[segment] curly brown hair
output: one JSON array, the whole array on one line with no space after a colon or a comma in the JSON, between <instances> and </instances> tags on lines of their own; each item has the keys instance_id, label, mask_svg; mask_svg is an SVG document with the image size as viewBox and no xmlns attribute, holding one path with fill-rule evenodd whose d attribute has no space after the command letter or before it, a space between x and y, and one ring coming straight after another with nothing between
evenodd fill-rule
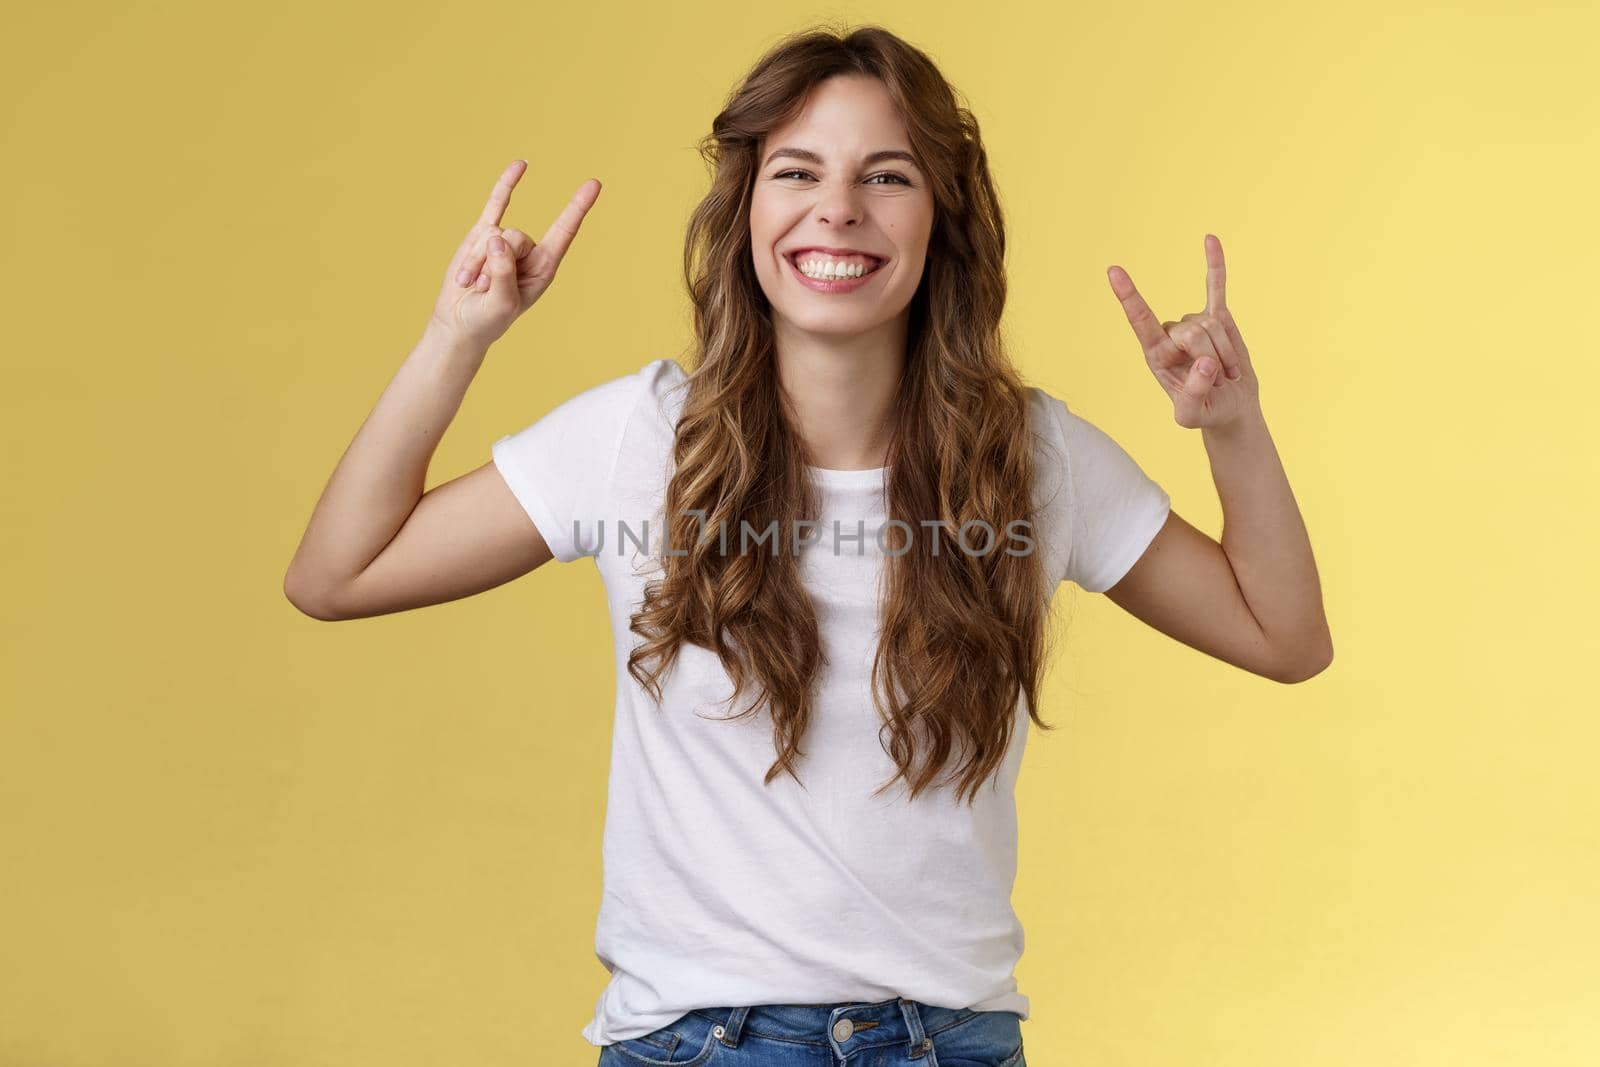
<instances>
[{"instance_id":1,"label":"curly brown hair","mask_svg":"<svg viewBox=\"0 0 1600 1067\"><path fill-rule=\"evenodd\" d=\"M759 697L742 715L770 709L777 758L763 781L791 773L812 709L812 687L824 662L816 617L792 552L729 554L716 551L718 529L815 518L820 504L806 469L809 458L780 397L770 306L753 269L749 212L764 137L800 114L811 87L836 75L867 75L883 82L901 118L936 204L925 269L910 306L905 367L890 419L886 510L890 520L943 519L953 531L976 519L997 530L1032 512L1033 433L1026 387L1005 353L999 326L1006 296L1004 224L976 120L928 56L881 26L845 31L818 27L786 37L762 56L730 96L698 149L711 170L711 186L688 223L682 268L694 310L695 341L666 500L667 540L684 551L666 556L630 626L644 641L629 654L628 671L660 701L660 679L686 641L716 653L741 694L753 680ZM1039 554L937 552L924 536L886 548L880 639L871 674L882 743L899 770L880 790L905 777L913 800L961 748L960 791L975 801L979 785L996 771L1012 738L1019 696L1038 725L1037 692L1049 642L1049 598ZM925 737L930 756L918 767L919 734Z\"/></svg>"}]
</instances>

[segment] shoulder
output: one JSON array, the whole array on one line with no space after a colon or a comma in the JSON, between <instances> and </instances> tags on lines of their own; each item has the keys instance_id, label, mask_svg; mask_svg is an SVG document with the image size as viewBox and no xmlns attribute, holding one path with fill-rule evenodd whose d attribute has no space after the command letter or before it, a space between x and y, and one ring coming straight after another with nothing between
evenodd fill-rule
<instances>
[{"instance_id":1,"label":"shoulder","mask_svg":"<svg viewBox=\"0 0 1600 1067\"><path fill-rule=\"evenodd\" d=\"M1035 389L1035 403L1042 416L1043 435L1054 443L1046 453L1053 458L1040 464L1043 480L1066 490L1058 494L1043 490L1046 519L1067 528L1066 562L1059 574L1091 592L1103 592L1120 580L1164 524L1170 509L1170 496L1116 438L1057 396Z\"/></svg>"},{"instance_id":2,"label":"shoulder","mask_svg":"<svg viewBox=\"0 0 1600 1067\"><path fill-rule=\"evenodd\" d=\"M1038 417L1038 432L1050 448L1051 461L1058 464L1076 488L1083 489L1093 483L1138 480L1142 474L1133 458L1115 437L1058 396L1036 387L1030 387Z\"/></svg>"},{"instance_id":3,"label":"shoulder","mask_svg":"<svg viewBox=\"0 0 1600 1067\"><path fill-rule=\"evenodd\" d=\"M688 375L675 358L660 358L651 360L635 371L617 380L618 399L627 409L620 430L636 449L648 446L663 446L675 436L675 430L687 391Z\"/></svg>"},{"instance_id":4,"label":"shoulder","mask_svg":"<svg viewBox=\"0 0 1600 1067\"><path fill-rule=\"evenodd\" d=\"M1028 419L1030 433L1033 439L1037 477L1047 500L1051 498L1062 488L1070 475L1071 466L1070 443L1066 428L1066 422L1069 412L1064 401L1042 387L1030 385L1026 387L1029 404Z\"/></svg>"},{"instance_id":5,"label":"shoulder","mask_svg":"<svg viewBox=\"0 0 1600 1067\"><path fill-rule=\"evenodd\" d=\"M639 423L654 427L670 402L678 384L684 380L683 371L673 359L655 359L634 370L607 378L570 394L519 432L505 435L494 443L496 452L514 457L521 452L549 455L592 454L597 450L614 457L622 439Z\"/></svg>"},{"instance_id":6,"label":"shoulder","mask_svg":"<svg viewBox=\"0 0 1600 1067\"><path fill-rule=\"evenodd\" d=\"M1043 388L1035 385L1028 385L1025 390L1028 396L1031 427L1035 436L1050 442L1058 442L1061 434L1061 417L1067 408L1064 402Z\"/></svg>"},{"instance_id":7,"label":"shoulder","mask_svg":"<svg viewBox=\"0 0 1600 1067\"><path fill-rule=\"evenodd\" d=\"M657 358L649 361L637 369L602 381L576 394L572 399L591 407L631 413L635 410L665 403L679 384L685 380L684 372L676 361L670 358Z\"/></svg>"},{"instance_id":8,"label":"shoulder","mask_svg":"<svg viewBox=\"0 0 1600 1067\"><path fill-rule=\"evenodd\" d=\"M644 365L635 375L639 383L639 399L668 421L674 424L687 389L688 375L675 358L658 358Z\"/></svg>"},{"instance_id":9,"label":"shoulder","mask_svg":"<svg viewBox=\"0 0 1600 1067\"><path fill-rule=\"evenodd\" d=\"M1035 433L1046 442L1061 448L1067 448L1087 432L1098 428L1066 402L1064 398L1041 387L1030 385L1027 389L1030 401Z\"/></svg>"},{"instance_id":10,"label":"shoulder","mask_svg":"<svg viewBox=\"0 0 1600 1067\"><path fill-rule=\"evenodd\" d=\"M676 402L686 376L678 363L670 358L652 359L635 370L608 378L572 394L558 405L552 415L566 433L574 433L584 439L606 436L621 436L637 421L653 425L668 415Z\"/></svg>"}]
</instances>

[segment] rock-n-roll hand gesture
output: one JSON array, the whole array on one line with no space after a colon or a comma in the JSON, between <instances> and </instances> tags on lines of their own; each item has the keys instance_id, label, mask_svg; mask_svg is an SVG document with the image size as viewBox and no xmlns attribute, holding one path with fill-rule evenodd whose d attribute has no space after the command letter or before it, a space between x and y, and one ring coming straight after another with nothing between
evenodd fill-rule
<instances>
[{"instance_id":1,"label":"rock-n-roll hand gesture","mask_svg":"<svg viewBox=\"0 0 1600 1067\"><path fill-rule=\"evenodd\" d=\"M1225 301L1225 264L1220 239L1209 233L1204 238L1207 263L1206 304L1203 312L1186 314L1176 321L1159 322L1125 270L1115 265L1108 268L1109 281L1143 350L1148 367L1173 401L1175 422L1187 428L1214 428L1228 425L1259 406L1258 383L1247 348Z\"/></svg>"},{"instance_id":2,"label":"rock-n-roll hand gesture","mask_svg":"<svg viewBox=\"0 0 1600 1067\"><path fill-rule=\"evenodd\" d=\"M451 260L430 321L450 335L487 348L550 287L558 267L585 216L599 195L601 184L596 178L584 181L538 243L518 228L502 228L501 221L516 183L527 169L526 160L515 160L501 173L482 211Z\"/></svg>"}]
</instances>

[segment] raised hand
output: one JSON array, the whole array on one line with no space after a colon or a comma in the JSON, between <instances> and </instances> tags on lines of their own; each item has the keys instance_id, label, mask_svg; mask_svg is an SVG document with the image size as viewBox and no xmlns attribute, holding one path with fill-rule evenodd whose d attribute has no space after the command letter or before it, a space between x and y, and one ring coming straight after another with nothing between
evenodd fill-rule
<instances>
[{"instance_id":1,"label":"raised hand","mask_svg":"<svg viewBox=\"0 0 1600 1067\"><path fill-rule=\"evenodd\" d=\"M431 318L441 329L486 348L501 336L551 285L558 267L585 216L599 195L601 184L596 178L584 182L537 243L519 229L500 226L515 185L527 168L526 160L515 160L501 173L480 215L451 260Z\"/></svg>"},{"instance_id":2,"label":"raised hand","mask_svg":"<svg viewBox=\"0 0 1600 1067\"><path fill-rule=\"evenodd\" d=\"M1259 406L1259 386L1247 348L1225 301L1225 263L1219 238L1208 233L1204 238L1207 265L1205 310L1186 314L1176 321L1159 322L1124 269L1116 265L1107 269L1110 283L1144 352L1148 367L1173 401L1175 422L1187 428L1224 426Z\"/></svg>"}]
</instances>

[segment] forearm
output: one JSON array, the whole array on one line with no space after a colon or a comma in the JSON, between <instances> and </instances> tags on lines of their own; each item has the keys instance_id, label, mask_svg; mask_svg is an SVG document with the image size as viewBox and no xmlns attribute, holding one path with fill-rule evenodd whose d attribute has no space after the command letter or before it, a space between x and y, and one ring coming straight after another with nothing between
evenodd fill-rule
<instances>
[{"instance_id":1,"label":"forearm","mask_svg":"<svg viewBox=\"0 0 1600 1067\"><path fill-rule=\"evenodd\" d=\"M1287 663L1320 669L1332 655L1332 644L1323 605L1320 584L1309 537L1264 417L1258 408L1228 426L1201 428L1224 518L1221 542L1246 602L1269 644L1280 651Z\"/></svg>"},{"instance_id":2,"label":"forearm","mask_svg":"<svg viewBox=\"0 0 1600 1067\"><path fill-rule=\"evenodd\" d=\"M285 589L293 596L311 598L352 581L384 548L402 527L423 494L428 467L437 445L456 413L486 353L437 330L430 322L341 457L318 501L285 578Z\"/></svg>"}]
</instances>

